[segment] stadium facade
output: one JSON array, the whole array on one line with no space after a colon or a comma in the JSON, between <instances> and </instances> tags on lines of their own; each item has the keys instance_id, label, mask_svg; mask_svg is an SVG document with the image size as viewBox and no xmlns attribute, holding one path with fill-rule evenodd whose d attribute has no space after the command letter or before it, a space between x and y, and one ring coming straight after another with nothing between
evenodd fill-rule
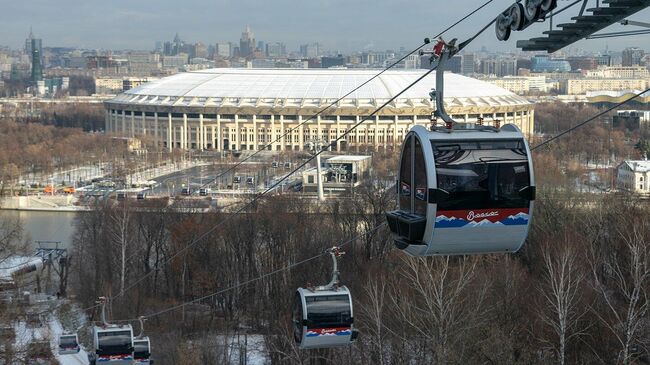
<instances>
[{"instance_id":1,"label":"stadium facade","mask_svg":"<svg viewBox=\"0 0 650 365\"><path fill-rule=\"evenodd\" d=\"M129 90L105 102L107 132L126 137L150 136L167 148L230 150L256 150L264 147L375 75L379 71L334 69L320 70L256 69L212 69L173 75ZM317 138L333 141L410 84L426 71L387 71L277 142L267 148L275 151L302 150L307 141ZM494 120L518 125L526 135L532 135L534 115L533 105L525 99L495 85L456 74L445 73L445 105L448 113L458 121L473 122L480 118L484 118L484 124L491 125ZM353 150L384 150L401 143L408 130L416 124L429 125L434 103L430 100L429 93L435 84L435 75L429 75L338 142L333 148L340 151Z\"/></svg>"}]
</instances>

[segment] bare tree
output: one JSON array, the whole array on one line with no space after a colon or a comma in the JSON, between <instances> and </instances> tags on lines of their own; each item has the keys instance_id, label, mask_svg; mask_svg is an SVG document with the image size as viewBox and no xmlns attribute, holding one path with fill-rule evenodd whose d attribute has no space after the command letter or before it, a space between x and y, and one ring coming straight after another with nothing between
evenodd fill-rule
<instances>
[{"instance_id":1,"label":"bare tree","mask_svg":"<svg viewBox=\"0 0 650 365\"><path fill-rule=\"evenodd\" d=\"M405 258L403 274L405 281L410 284L414 295L399 303L400 312L411 333L422 342L424 349L424 357L421 361L441 364L456 360L463 363L463 338L469 338L469 332L480 324L483 300L485 296L485 287L473 286L477 264L477 257L462 258L436 257L434 258Z\"/></svg>"},{"instance_id":2,"label":"bare tree","mask_svg":"<svg viewBox=\"0 0 650 365\"><path fill-rule=\"evenodd\" d=\"M364 340L369 341L370 349L369 353L372 363L381 365L389 363L385 356L385 339L386 335L384 329L385 325L383 321L385 313L386 299L386 281L381 278L371 280L365 288L367 298L367 302L361 308L361 316L364 320L365 326Z\"/></svg>"},{"instance_id":3,"label":"bare tree","mask_svg":"<svg viewBox=\"0 0 650 365\"><path fill-rule=\"evenodd\" d=\"M120 252L120 294L124 292L127 266L127 250L129 245L130 215L130 211L126 204L123 204L111 213L112 226L111 234L113 239L113 243L117 246Z\"/></svg>"},{"instance_id":4,"label":"bare tree","mask_svg":"<svg viewBox=\"0 0 650 365\"><path fill-rule=\"evenodd\" d=\"M624 251L619 254L615 252L592 256L591 264L595 288L599 293L608 312L609 316L595 312L612 333L620 346L619 361L624 364L630 364L634 356L638 354L637 345L643 345L644 329L643 325L647 320L649 305L647 289L650 282L650 257L649 246L643 231L645 227L635 225L629 233L618 233L624 244Z\"/></svg>"},{"instance_id":5,"label":"bare tree","mask_svg":"<svg viewBox=\"0 0 650 365\"><path fill-rule=\"evenodd\" d=\"M555 336L554 340L548 340L556 353L558 363L563 365L567 362L566 355L568 342L583 333L578 327L579 320L584 316L587 311L585 307L580 305L581 301L580 292L585 275L578 262L578 256L575 249L571 245L570 241L554 250L550 244L546 246L542 254L543 260L543 273L541 282L538 288L543 299L543 305L539 309L539 315L542 320L552 331Z\"/></svg>"}]
</instances>

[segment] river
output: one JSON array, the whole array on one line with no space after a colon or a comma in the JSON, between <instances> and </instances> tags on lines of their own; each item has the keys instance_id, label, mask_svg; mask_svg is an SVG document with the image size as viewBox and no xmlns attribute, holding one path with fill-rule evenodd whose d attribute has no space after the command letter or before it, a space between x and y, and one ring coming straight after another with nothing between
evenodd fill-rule
<instances>
[{"instance_id":1,"label":"river","mask_svg":"<svg viewBox=\"0 0 650 365\"><path fill-rule=\"evenodd\" d=\"M74 233L74 224L75 216L80 213L69 212L31 211L3 210L0 213L0 219L9 219L13 220L18 218L23 226L23 238L33 243L34 248L38 247L37 241L61 241L60 248L72 249L72 237Z\"/></svg>"}]
</instances>

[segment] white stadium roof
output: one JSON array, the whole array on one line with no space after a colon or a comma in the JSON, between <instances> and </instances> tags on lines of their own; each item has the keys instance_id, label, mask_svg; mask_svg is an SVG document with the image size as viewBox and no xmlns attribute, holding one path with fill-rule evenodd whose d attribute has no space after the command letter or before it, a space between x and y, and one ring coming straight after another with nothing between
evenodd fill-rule
<instances>
[{"instance_id":1,"label":"white stadium roof","mask_svg":"<svg viewBox=\"0 0 650 365\"><path fill-rule=\"evenodd\" d=\"M379 70L311 69L237 69L219 68L178 74L145 84L119 95L108 102L121 104L199 107L296 107L316 107L333 102L377 74ZM445 103L448 108L459 107L490 107L531 105L526 99L490 83L452 73L445 73ZM410 71L387 71L341 101L337 107L378 106L394 96L423 74L425 70ZM432 106L429 96L430 89L435 86L435 74L431 74L400 96L390 107L417 107Z\"/></svg>"}]
</instances>

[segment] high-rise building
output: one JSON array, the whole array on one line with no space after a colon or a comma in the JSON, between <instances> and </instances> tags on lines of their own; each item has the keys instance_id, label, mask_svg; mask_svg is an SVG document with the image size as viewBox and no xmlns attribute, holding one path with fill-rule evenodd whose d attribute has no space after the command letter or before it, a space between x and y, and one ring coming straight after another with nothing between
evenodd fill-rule
<instances>
[{"instance_id":1,"label":"high-rise building","mask_svg":"<svg viewBox=\"0 0 650 365\"><path fill-rule=\"evenodd\" d=\"M461 71L460 73L465 75L469 74L473 74L475 71L475 55L473 54L463 54L462 57L462 66Z\"/></svg>"},{"instance_id":2,"label":"high-rise building","mask_svg":"<svg viewBox=\"0 0 650 365\"><path fill-rule=\"evenodd\" d=\"M496 75L497 77L510 76L516 75L517 67L517 59L484 59L481 61L481 65L480 69L482 74L489 75Z\"/></svg>"},{"instance_id":3,"label":"high-rise building","mask_svg":"<svg viewBox=\"0 0 650 365\"><path fill-rule=\"evenodd\" d=\"M146 76L150 75L159 71L161 67L160 55L158 53L154 53L143 51L132 51L127 54L127 58L129 63L129 72L133 75L142 75Z\"/></svg>"},{"instance_id":4,"label":"high-rise building","mask_svg":"<svg viewBox=\"0 0 650 365\"><path fill-rule=\"evenodd\" d=\"M517 60L513 58L508 58L510 59L505 59L500 61L499 65L499 69L496 75L500 77L505 76L513 76L517 74Z\"/></svg>"},{"instance_id":5,"label":"high-rise building","mask_svg":"<svg viewBox=\"0 0 650 365\"><path fill-rule=\"evenodd\" d=\"M497 60L495 59L482 59L480 65L480 73L486 75L496 75L497 65Z\"/></svg>"},{"instance_id":6,"label":"high-rise building","mask_svg":"<svg viewBox=\"0 0 650 365\"><path fill-rule=\"evenodd\" d=\"M283 43L276 42L274 43L270 43L266 44L266 55L269 57L282 57L286 56L287 52L286 51L286 45Z\"/></svg>"},{"instance_id":7,"label":"high-rise building","mask_svg":"<svg viewBox=\"0 0 650 365\"><path fill-rule=\"evenodd\" d=\"M184 42L180 40L178 33L176 33L174 39L172 43L171 55L177 55L183 51L184 46Z\"/></svg>"},{"instance_id":8,"label":"high-rise building","mask_svg":"<svg viewBox=\"0 0 650 365\"><path fill-rule=\"evenodd\" d=\"M231 43L217 43L215 49L215 55L219 56L219 57L227 59L231 57L232 55L232 50Z\"/></svg>"},{"instance_id":9,"label":"high-rise building","mask_svg":"<svg viewBox=\"0 0 650 365\"><path fill-rule=\"evenodd\" d=\"M420 59L418 55L414 54L407 56L403 62L403 68L408 69L415 69L420 68Z\"/></svg>"},{"instance_id":10,"label":"high-rise building","mask_svg":"<svg viewBox=\"0 0 650 365\"><path fill-rule=\"evenodd\" d=\"M309 58L315 58L319 56L321 52L320 48L320 44L316 43L311 43L313 44L305 44L300 46L300 53L302 57Z\"/></svg>"},{"instance_id":11,"label":"high-rise building","mask_svg":"<svg viewBox=\"0 0 650 365\"><path fill-rule=\"evenodd\" d=\"M339 54L338 56L334 57L328 57L326 56L322 57L321 62L321 67L323 68L338 67L346 65L346 61L345 57Z\"/></svg>"},{"instance_id":12,"label":"high-rise building","mask_svg":"<svg viewBox=\"0 0 650 365\"><path fill-rule=\"evenodd\" d=\"M519 74L519 70L522 69L530 70L532 65L530 58L518 58L516 62L517 71Z\"/></svg>"},{"instance_id":13,"label":"high-rise building","mask_svg":"<svg viewBox=\"0 0 650 365\"><path fill-rule=\"evenodd\" d=\"M207 47L203 44L199 42L199 43L194 44L192 48L192 52L190 54L190 58L207 58L208 56L208 51Z\"/></svg>"},{"instance_id":14,"label":"high-rise building","mask_svg":"<svg viewBox=\"0 0 650 365\"><path fill-rule=\"evenodd\" d=\"M31 56L31 51L32 39L34 39L32 28L30 26L30 31L28 36L25 41L24 49L24 53Z\"/></svg>"},{"instance_id":15,"label":"high-rise building","mask_svg":"<svg viewBox=\"0 0 650 365\"><path fill-rule=\"evenodd\" d=\"M25 41L25 45L24 50L25 54L31 57L32 53L33 47L37 47L39 55L42 55L42 39L34 37L32 30L30 26L30 32L26 40Z\"/></svg>"},{"instance_id":16,"label":"high-rise building","mask_svg":"<svg viewBox=\"0 0 650 365\"><path fill-rule=\"evenodd\" d=\"M365 65L372 65L376 63L376 54L373 52L363 52L361 55L361 63Z\"/></svg>"},{"instance_id":17,"label":"high-rise building","mask_svg":"<svg viewBox=\"0 0 650 365\"><path fill-rule=\"evenodd\" d=\"M592 57L568 57L567 60L571 66L573 71L580 70L592 70L597 68L598 62L596 58Z\"/></svg>"},{"instance_id":18,"label":"high-rise building","mask_svg":"<svg viewBox=\"0 0 650 365\"><path fill-rule=\"evenodd\" d=\"M604 54L606 55L600 55L596 57L598 67L599 66L612 66L612 60L610 55Z\"/></svg>"},{"instance_id":19,"label":"high-rise building","mask_svg":"<svg viewBox=\"0 0 650 365\"><path fill-rule=\"evenodd\" d=\"M446 69L454 73L459 74L461 73L462 66L462 62L463 60L461 55L456 55L449 59L449 60L447 64Z\"/></svg>"},{"instance_id":20,"label":"high-rise building","mask_svg":"<svg viewBox=\"0 0 650 365\"><path fill-rule=\"evenodd\" d=\"M41 56L39 44L37 43L37 39L32 39L32 43L31 47L32 51L31 56L32 60L31 81L35 84L39 81L43 81L43 77L41 61Z\"/></svg>"},{"instance_id":21,"label":"high-rise building","mask_svg":"<svg viewBox=\"0 0 650 365\"><path fill-rule=\"evenodd\" d=\"M623 50L622 55L622 66L635 66L642 65L642 60L644 56L644 50L637 47L630 47Z\"/></svg>"},{"instance_id":22,"label":"high-rise building","mask_svg":"<svg viewBox=\"0 0 650 365\"><path fill-rule=\"evenodd\" d=\"M249 26L247 25L244 31L241 36L240 40L239 55L241 57L247 58L252 56L255 49L255 40L254 35Z\"/></svg>"},{"instance_id":23,"label":"high-rise building","mask_svg":"<svg viewBox=\"0 0 650 365\"><path fill-rule=\"evenodd\" d=\"M30 26L30 31L28 36L25 41L24 49L24 53L31 56L31 50L32 42L31 42L34 37L33 32L31 27Z\"/></svg>"},{"instance_id":24,"label":"high-rise building","mask_svg":"<svg viewBox=\"0 0 650 365\"><path fill-rule=\"evenodd\" d=\"M180 53L180 54L173 56L167 56L163 57L162 66L165 68L171 68L178 69L182 67L186 64L188 63L188 55L184 53Z\"/></svg>"},{"instance_id":25,"label":"high-rise building","mask_svg":"<svg viewBox=\"0 0 650 365\"><path fill-rule=\"evenodd\" d=\"M571 66L568 61L561 59L552 59L545 55L535 55L531 60L531 72L567 72L571 71Z\"/></svg>"}]
</instances>

